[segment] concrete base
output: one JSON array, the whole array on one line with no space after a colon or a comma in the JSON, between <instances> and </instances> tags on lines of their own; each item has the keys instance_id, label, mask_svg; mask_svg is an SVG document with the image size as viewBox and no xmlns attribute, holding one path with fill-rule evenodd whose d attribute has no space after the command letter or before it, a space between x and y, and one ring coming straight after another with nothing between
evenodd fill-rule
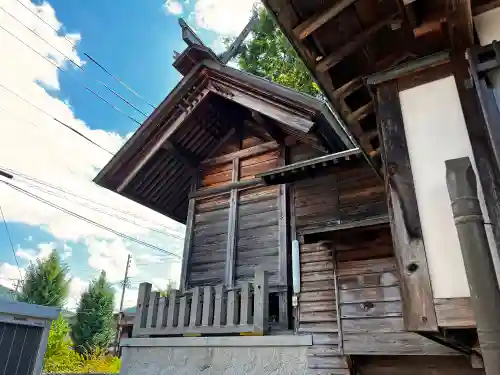
<instances>
[{"instance_id":1,"label":"concrete base","mask_svg":"<svg viewBox=\"0 0 500 375\"><path fill-rule=\"evenodd\" d=\"M311 345L312 341L310 336L271 336L269 337L238 337L192 338L133 339L124 341L121 375L220 375L303 375L307 374L307 347ZM149 340L151 345L146 345Z\"/></svg>"}]
</instances>

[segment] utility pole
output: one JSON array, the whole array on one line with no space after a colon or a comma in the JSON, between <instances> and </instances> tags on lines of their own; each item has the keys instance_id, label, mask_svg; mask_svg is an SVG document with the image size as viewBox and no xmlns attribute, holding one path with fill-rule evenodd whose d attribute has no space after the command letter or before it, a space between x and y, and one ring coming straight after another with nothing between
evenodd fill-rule
<instances>
[{"instance_id":1,"label":"utility pole","mask_svg":"<svg viewBox=\"0 0 500 375\"><path fill-rule=\"evenodd\" d=\"M125 292L128 282L128 273L130 266L131 259L131 255L129 253L128 255L127 260L124 277L122 285L122 291L119 310L118 315L117 325L115 339L115 355L118 356L119 345L120 337L120 323L122 318L122 314L124 299Z\"/></svg>"}]
</instances>

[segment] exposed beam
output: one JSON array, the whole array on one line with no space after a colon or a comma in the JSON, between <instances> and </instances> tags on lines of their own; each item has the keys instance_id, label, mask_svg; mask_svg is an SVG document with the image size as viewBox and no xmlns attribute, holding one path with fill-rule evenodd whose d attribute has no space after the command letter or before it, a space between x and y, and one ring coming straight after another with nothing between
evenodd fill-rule
<instances>
[{"instance_id":1,"label":"exposed beam","mask_svg":"<svg viewBox=\"0 0 500 375\"><path fill-rule=\"evenodd\" d=\"M334 91L334 93L335 97L339 100L343 99L348 96L355 91L363 86L363 80L360 76L346 83Z\"/></svg>"},{"instance_id":2,"label":"exposed beam","mask_svg":"<svg viewBox=\"0 0 500 375\"><path fill-rule=\"evenodd\" d=\"M446 5L446 16L448 23L448 30L453 52L462 54L465 50L465 49L474 44L474 31L472 11L471 4L471 0L447 0Z\"/></svg>"},{"instance_id":3,"label":"exposed beam","mask_svg":"<svg viewBox=\"0 0 500 375\"><path fill-rule=\"evenodd\" d=\"M265 142L273 141L274 137L268 132L264 134L260 132L256 129L255 128L254 122L245 119L244 124L243 132L247 134L248 135L255 137Z\"/></svg>"},{"instance_id":4,"label":"exposed beam","mask_svg":"<svg viewBox=\"0 0 500 375\"><path fill-rule=\"evenodd\" d=\"M173 121L170 123L161 124L166 130L157 134L144 148L140 153L129 162L133 167L123 178L116 190L119 193L123 191L140 170L162 146L168 138L169 138L180 128L181 124L189 118L197 107L202 103L203 103L210 91L205 89L200 93L201 98L193 106L189 111L185 111L176 117L172 116Z\"/></svg>"},{"instance_id":5,"label":"exposed beam","mask_svg":"<svg viewBox=\"0 0 500 375\"><path fill-rule=\"evenodd\" d=\"M326 23L331 19L335 17L348 7L353 4L356 0L340 0L324 11L317 13L293 29L295 36L301 40L305 39L307 37Z\"/></svg>"},{"instance_id":6,"label":"exposed beam","mask_svg":"<svg viewBox=\"0 0 500 375\"><path fill-rule=\"evenodd\" d=\"M317 71L321 72L325 72L329 69L337 64L345 58L357 50L362 47L382 28L391 24L395 22L394 16L389 18L381 21L372 26L354 37L348 42L331 54L324 58L318 63L316 67Z\"/></svg>"},{"instance_id":7,"label":"exposed beam","mask_svg":"<svg viewBox=\"0 0 500 375\"><path fill-rule=\"evenodd\" d=\"M361 120L369 114L373 112L374 110L374 105L373 101L370 101L370 102L364 105L353 112L348 116L348 122L356 121L360 121Z\"/></svg>"},{"instance_id":8,"label":"exposed beam","mask_svg":"<svg viewBox=\"0 0 500 375\"><path fill-rule=\"evenodd\" d=\"M264 186L263 181L259 178L251 178L253 179L244 180L236 182L233 182L222 185L216 187L206 188L201 189L195 192L190 194L189 198L202 198L214 195L225 194L223 193L228 193L233 189L242 189L251 187Z\"/></svg>"},{"instance_id":9,"label":"exposed beam","mask_svg":"<svg viewBox=\"0 0 500 375\"><path fill-rule=\"evenodd\" d=\"M196 156L187 150L186 150L173 141L167 140L164 143L163 147L168 150L172 152L181 162L187 166L192 169L198 169L198 164L199 166L200 160Z\"/></svg>"},{"instance_id":10,"label":"exposed beam","mask_svg":"<svg viewBox=\"0 0 500 375\"><path fill-rule=\"evenodd\" d=\"M413 179L403 121L397 86L394 82L389 82L377 87L377 115L383 153L384 172L391 230L394 246L394 251L398 266L401 282L401 294L403 302L403 316L406 330L413 331L437 331L438 328L430 277Z\"/></svg>"},{"instance_id":11,"label":"exposed beam","mask_svg":"<svg viewBox=\"0 0 500 375\"><path fill-rule=\"evenodd\" d=\"M283 132L280 128L275 125L271 123L266 119L259 113L254 111L252 111L252 118L269 133L269 135L279 143L282 143L285 137Z\"/></svg>"},{"instance_id":12,"label":"exposed beam","mask_svg":"<svg viewBox=\"0 0 500 375\"><path fill-rule=\"evenodd\" d=\"M202 166L212 166L216 165L230 162L237 157L241 159L252 156L256 156L265 152L277 149L279 147L278 143L273 141L274 142L269 142L238 151L209 159L202 161Z\"/></svg>"},{"instance_id":13,"label":"exposed beam","mask_svg":"<svg viewBox=\"0 0 500 375\"><path fill-rule=\"evenodd\" d=\"M215 85L213 81L209 85L209 90L216 94L226 98L232 101L259 113L266 113L267 116L281 123L289 126L297 130L307 133L314 126L314 122L307 118L303 115L286 106L277 104L269 100L255 96L251 93L240 90L234 87L217 82Z\"/></svg>"}]
</instances>

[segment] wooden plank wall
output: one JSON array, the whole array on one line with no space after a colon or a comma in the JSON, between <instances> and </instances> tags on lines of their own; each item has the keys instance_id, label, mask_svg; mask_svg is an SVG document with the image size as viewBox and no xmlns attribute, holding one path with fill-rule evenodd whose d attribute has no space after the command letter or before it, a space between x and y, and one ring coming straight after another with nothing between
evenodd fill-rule
<instances>
[{"instance_id":1,"label":"wooden plank wall","mask_svg":"<svg viewBox=\"0 0 500 375\"><path fill-rule=\"evenodd\" d=\"M360 228L325 234L323 241L302 244L300 249L301 271L301 289L299 311L299 331L311 333L313 337L313 345L309 351L316 361L325 360L324 367L333 362L332 356L349 355L388 354L401 355L410 354L449 355L458 353L412 332L405 331L399 274L393 248L389 225L385 224L369 228Z\"/></svg>"},{"instance_id":2,"label":"wooden plank wall","mask_svg":"<svg viewBox=\"0 0 500 375\"><path fill-rule=\"evenodd\" d=\"M235 242L233 282L236 284L253 279L256 267L260 267L269 272L271 288L277 286L280 256L279 228L279 186L260 186L246 187L233 192L233 205L231 205L231 189L224 190L224 186L232 182L251 180L257 174L276 167L281 161L282 153L277 145L264 152L251 153L241 156L244 151L263 144L262 140L251 136L245 137L241 140L235 135L212 156L212 162L207 162L202 171L200 189L222 188L224 191L211 196L196 199L196 204L191 254L187 268L188 287L214 285L225 282L225 271L230 227L229 223L230 211L234 209L234 235L230 239ZM233 165L237 166L237 174L233 170ZM239 157L231 157L239 153Z\"/></svg>"},{"instance_id":3,"label":"wooden plank wall","mask_svg":"<svg viewBox=\"0 0 500 375\"><path fill-rule=\"evenodd\" d=\"M479 375L484 374L484 370L471 368L471 364L466 357L425 357L425 360L414 356L392 357L394 356L370 356L359 360L356 365L359 375L421 375L425 374L440 375Z\"/></svg>"},{"instance_id":4,"label":"wooden plank wall","mask_svg":"<svg viewBox=\"0 0 500 375\"><path fill-rule=\"evenodd\" d=\"M340 224L369 218L382 216L387 214L387 206L383 182L367 164L361 161L358 167L338 168L329 174L296 182L292 186L292 195L294 200L295 224L296 230L299 234L313 230L331 227ZM291 147L290 153L292 162L304 160L318 156L318 152L305 145Z\"/></svg>"},{"instance_id":5,"label":"wooden plank wall","mask_svg":"<svg viewBox=\"0 0 500 375\"><path fill-rule=\"evenodd\" d=\"M239 198L238 227L236 257L236 283L249 280L253 277L256 267L263 266L269 273L270 281L270 285L278 285L279 253L279 234L278 221L279 217L278 208L278 187L273 186L248 189L241 192Z\"/></svg>"},{"instance_id":6,"label":"wooden plank wall","mask_svg":"<svg viewBox=\"0 0 500 375\"><path fill-rule=\"evenodd\" d=\"M229 204L229 194L224 194L219 196L200 199L196 201L193 237L187 275L187 284L188 288L197 286L214 285L224 283L224 275L226 251Z\"/></svg>"}]
</instances>

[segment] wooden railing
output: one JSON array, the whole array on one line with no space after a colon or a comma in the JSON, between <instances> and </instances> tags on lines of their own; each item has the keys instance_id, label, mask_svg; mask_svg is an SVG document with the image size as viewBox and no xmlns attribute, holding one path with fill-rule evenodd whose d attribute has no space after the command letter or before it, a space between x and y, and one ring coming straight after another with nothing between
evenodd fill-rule
<instances>
[{"instance_id":1,"label":"wooden railing","mask_svg":"<svg viewBox=\"0 0 500 375\"><path fill-rule=\"evenodd\" d=\"M134 337L162 336L181 335L192 336L226 334L242 334L263 335L268 329L269 309L268 305L269 297L267 275L265 271L256 271L254 283L244 282L240 286L229 289L225 288L224 285L197 287L183 293L176 290L170 291L168 297L161 297L159 292L151 292L152 285L148 283L140 283L136 316L134 321L133 332Z\"/></svg>"}]
</instances>

